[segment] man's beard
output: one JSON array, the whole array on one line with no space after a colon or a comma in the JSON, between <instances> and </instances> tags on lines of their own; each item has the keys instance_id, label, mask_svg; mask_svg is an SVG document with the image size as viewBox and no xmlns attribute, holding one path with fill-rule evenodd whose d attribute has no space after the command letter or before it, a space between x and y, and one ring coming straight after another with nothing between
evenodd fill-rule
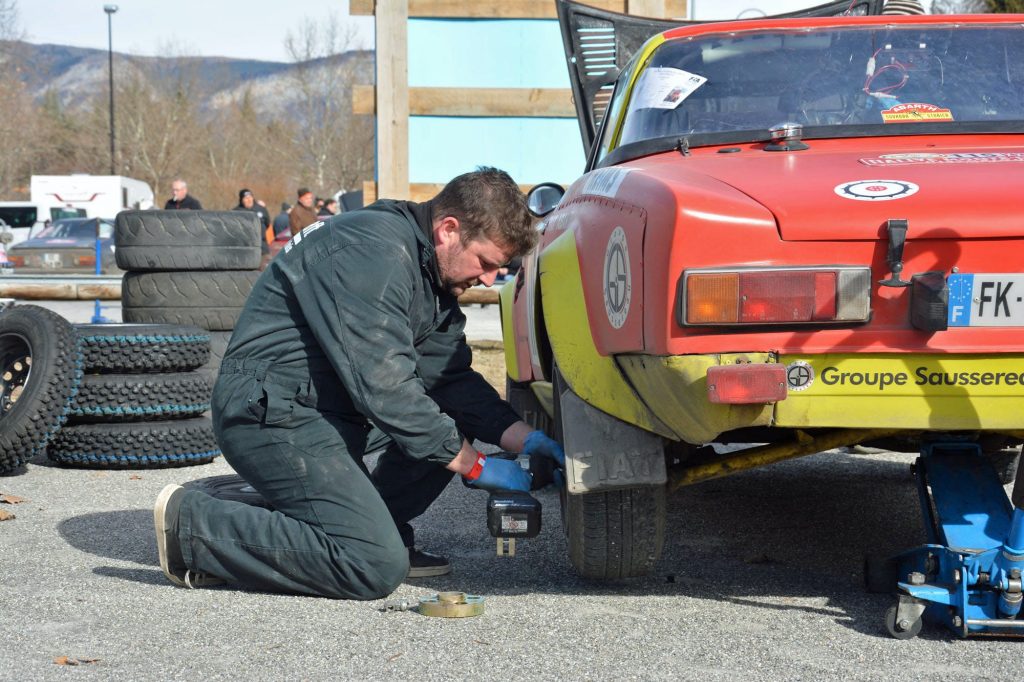
<instances>
[{"instance_id":1,"label":"man's beard","mask_svg":"<svg viewBox=\"0 0 1024 682\"><path fill-rule=\"evenodd\" d=\"M458 245L445 252L437 252L438 269L441 279L442 287L447 291L455 295L459 295L474 284L476 280L470 281L457 281L452 279L450 274L454 268L453 264L464 250L460 241Z\"/></svg>"}]
</instances>

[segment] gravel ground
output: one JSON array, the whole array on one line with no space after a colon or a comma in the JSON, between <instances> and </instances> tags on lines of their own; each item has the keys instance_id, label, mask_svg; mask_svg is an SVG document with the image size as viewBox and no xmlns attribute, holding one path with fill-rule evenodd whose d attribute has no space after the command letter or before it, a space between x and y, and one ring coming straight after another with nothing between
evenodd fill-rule
<instances>
[{"instance_id":1,"label":"gravel ground","mask_svg":"<svg viewBox=\"0 0 1024 682\"><path fill-rule=\"evenodd\" d=\"M899 642L886 636L882 616L892 599L863 591L861 569L864 554L894 552L924 541L916 493L908 471L911 455L831 452L697 485L671 496L665 554L650 577L613 584L595 584L578 579L569 568L554 491L536 493L545 508L541 537L520 542L516 558L498 558L485 524L486 494L454 483L418 523L420 545L451 557L451 576L406 582L391 598L412 600L447 589L485 596L486 614L467 620L430 619L412 612L381 613L382 602L349 602L248 592L229 587L189 591L167 583L158 566L152 526L152 502L164 484L231 472L224 460L193 468L145 471L66 470L39 458L0 482L0 493L26 500L0 507L17 518L0 522L0 600L6 641L0 649L0 678L16 680L83 678L146 680L211 679L448 679L453 678L783 680L1020 680L1024 675L1020 643L1013 640L962 640L931 626L916 640ZM469 309L473 337L495 339L496 307ZM52 307L77 322L89 319L90 304L58 304ZM83 661L72 673L60 657Z\"/></svg>"},{"instance_id":2,"label":"gravel ground","mask_svg":"<svg viewBox=\"0 0 1024 682\"><path fill-rule=\"evenodd\" d=\"M900 642L885 635L882 615L891 598L865 593L861 586L861 561L865 552L895 550L921 542L920 520L906 454L859 455L831 452L693 486L671 497L665 556L650 577L616 584L592 584L575 577L568 564L554 491L540 491L545 527L540 537L520 542L516 558L497 558L485 524L486 494L453 484L418 524L420 545L449 555L454 569L451 576L406 582L392 597L410 599L452 588L486 597L486 614L467 620L432 619L413 613L381 613L382 602L349 602L248 592L226 587L190 591L170 585L158 569L150 506L165 483L230 472L223 460L195 468L131 472L63 469L38 458L19 474L0 480L0 492L28 500L1 507L17 517L0 523L0 569L5 637L0 663L4 679L66 679L66 674L108 680L469 678L592 679L1019 680L1024 672L1019 641L962 640L928 626L918 639ZM70 671L53 661L60 656L97 660Z\"/></svg>"}]
</instances>

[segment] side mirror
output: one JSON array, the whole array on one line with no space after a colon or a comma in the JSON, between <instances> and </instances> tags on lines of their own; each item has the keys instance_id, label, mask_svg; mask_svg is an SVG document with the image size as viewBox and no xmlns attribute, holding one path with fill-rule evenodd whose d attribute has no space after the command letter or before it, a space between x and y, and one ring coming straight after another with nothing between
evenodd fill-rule
<instances>
[{"instance_id":1,"label":"side mirror","mask_svg":"<svg viewBox=\"0 0 1024 682\"><path fill-rule=\"evenodd\" d=\"M8 244L13 241L14 235L9 230L0 231L0 244Z\"/></svg>"},{"instance_id":2,"label":"side mirror","mask_svg":"<svg viewBox=\"0 0 1024 682\"><path fill-rule=\"evenodd\" d=\"M533 187L527 195L528 209L532 215L539 218L545 216L553 211L558 205L565 193L564 188L556 183L542 183Z\"/></svg>"}]
</instances>

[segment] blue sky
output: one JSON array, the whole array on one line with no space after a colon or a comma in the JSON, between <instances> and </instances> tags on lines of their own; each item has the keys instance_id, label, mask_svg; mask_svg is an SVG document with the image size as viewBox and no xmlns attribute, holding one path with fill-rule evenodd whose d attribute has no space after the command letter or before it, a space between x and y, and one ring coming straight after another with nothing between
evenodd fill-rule
<instances>
[{"instance_id":1,"label":"blue sky","mask_svg":"<svg viewBox=\"0 0 1024 682\"><path fill-rule=\"evenodd\" d=\"M261 59L272 61L289 61L283 44L286 33L298 29L305 19L320 21L334 14L340 22L353 22L361 44L355 47L371 48L373 44L373 17L348 17L348 0L145 0L113 0L120 9L113 16L113 46L115 51L136 54L168 54L215 56ZM107 19L103 0L18 0L20 27L30 42L62 44L107 49Z\"/></svg>"}]
</instances>

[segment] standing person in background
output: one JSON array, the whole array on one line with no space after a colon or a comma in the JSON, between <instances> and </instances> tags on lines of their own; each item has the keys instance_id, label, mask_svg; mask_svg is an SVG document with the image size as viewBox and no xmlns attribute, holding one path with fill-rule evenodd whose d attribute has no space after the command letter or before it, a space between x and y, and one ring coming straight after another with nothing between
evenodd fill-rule
<instances>
[{"instance_id":1,"label":"standing person in background","mask_svg":"<svg viewBox=\"0 0 1024 682\"><path fill-rule=\"evenodd\" d=\"M289 215L289 225L292 235L299 233L302 229L311 224L317 222L317 212L314 207L314 196L311 190L307 188L300 188L297 192L298 202L292 209Z\"/></svg>"},{"instance_id":2,"label":"standing person in background","mask_svg":"<svg viewBox=\"0 0 1024 682\"><path fill-rule=\"evenodd\" d=\"M270 226L270 219L269 212L263 207L256 204L254 195L250 189L241 189L239 192L239 204L231 210L249 211L257 214L260 224L260 234L261 254L263 255L264 265L269 258L269 245L265 235Z\"/></svg>"},{"instance_id":3,"label":"standing person in background","mask_svg":"<svg viewBox=\"0 0 1024 682\"><path fill-rule=\"evenodd\" d=\"M327 198L324 202L323 206L318 213L318 218L322 219L326 219L338 214L338 203L336 199L332 198Z\"/></svg>"},{"instance_id":4,"label":"standing person in background","mask_svg":"<svg viewBox=\"0 0 1024 682\"><path fill-rule=\"evenodd\" d=\"M171 186L172 192L172 198L167 201L164 208L166 210L178 210L182 209L197 210L202 210L202 206L200 202L189 194L187 184L182 178L178 178L173 181Z\"/></svg>"},{"instance_id":5,"label":"standing person in background","mask_svg":"<svg viewBox=\"0 0 1024 682\"><path fill-rule=\"evenodd\" d=\"M273 228L275 236L287 233L290 235L289 224L289 214L292 206L286 202L282 202L280 213L273 219Z\"/></svg>"}]
</instances>

